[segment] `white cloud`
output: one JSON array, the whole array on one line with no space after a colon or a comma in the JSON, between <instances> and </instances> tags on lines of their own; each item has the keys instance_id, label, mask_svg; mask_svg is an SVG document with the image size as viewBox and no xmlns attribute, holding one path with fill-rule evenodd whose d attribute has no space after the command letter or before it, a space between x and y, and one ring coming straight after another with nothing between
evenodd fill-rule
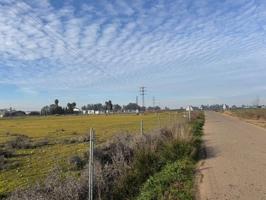
<instances>
[{"instance_id":1,"label":"white cloud","mask_svg":"<svg viewBox=\"0 0 266 200\"><path fill-rule=\"evenodd\" d=\"M196 77L192 72L208 69L214 73L213 67L218 69L219 73L226 75L242 73L241 65L245 64L245 58L249 57L249 64L244 67L251 70L255 61L257 69L262 69L266 60L265 32L261 31L265 25L265 3L258 4L254 1L243 2L243 1L208 4L200 1L189 6L187 1L172 1L167 4L165 0L145 5L142 0L132 2L122 0L112 4L107 1L103 3L83 4L79 10L73 5L68 3L59 9L53 8L48 1L35 1L31 4L23 1L0 1L0 75L1 83L15 84L19 87L23 84L23 88L31 88L35 90L47 88L65 89L72 88L85 88L89 86L116 87L128 87L132 82L143 83L155 82L154 77L172 77L170 81L175 82L175 76L181 78L180 74L192 73L191 78Z\"/></svg>"}]
</instances>

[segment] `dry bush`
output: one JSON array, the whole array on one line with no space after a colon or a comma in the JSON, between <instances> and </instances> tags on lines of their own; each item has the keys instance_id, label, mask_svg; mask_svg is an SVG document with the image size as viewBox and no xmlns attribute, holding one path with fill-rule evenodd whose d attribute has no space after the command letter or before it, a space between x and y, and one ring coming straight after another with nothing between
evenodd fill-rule
<instances>
[{"instance_id":1,"label":"dry bush","mask_svg":"<svg viewBox=\"0 0 266 200\"><path fill-rule=\"evenodd\" d=\"M1 148L0 151L0 170L6 170L13 169L19 166L19 163L16 161L12 161L8 159L12 157L15 156L14 150L13 152L11 149Z\"/></svg>"},{"instance_id":2,"label":"dry bush","mask_svg":"<svg viewBox=\"0 0 266 200\"><path fill-rule=\"evenodd\" d=\"M63 140L63 144L67 144L80 143L88 142L89 140L89 135L85 135L83 136L74 137L70 138L67 138Z\"/></svg>"},{"instance_id":3,"label":"dry bush","mask_svg":"<svg viewBox=\"0 0 266 200\"><path fill-rule=\"evenodd\" d=\"M81 170L84 166L85 163L80 156L75 155L75 156L70 157L69 162L69 163L72 167L72 169L77 170Z\"/></svg>"},{"instance_id":4,"label":"dry bush","mask_svg":"<svg viewBox=\"0 0 266 200\"><path fill-rule=\"evenodd\" d=\"M17 136L13 139L7 142L6 144L9 148L18 149L26 149L31 148L31 141L29 137L25 135L19 135Z\"/></svg>"},{"instance_id":5,"label":"dry bush","mask_svg":"<svg viewBox=\"0 0 266 200\"><path fill-rule=\"evenodd\" d=\"M10 157L14 156L14 151L10 150L12 149L1 148L0 151L0 156L2 156L6 158L10 158Z\"/></svg>"},{"instance_id":6,"label":"dry bush","mask_svg":"<svg viewBox=\"0 0 266 200\"><path fill-rule=\"evenodd\" d=\"M7 165L7 159L2 155L0 155L0 170L6 169Z\"/></svg>"},{"instance_id":7,"label":"dry bush","mask_svg":"<svg viewBox=\"0 0 266 200\"><path fill-rule=\"evenodd\" d=\"M71 177L64 179L61 175L60 177L61 171L56 170L52 172L42 184L38 183L31 188L24 190L18 190L11 195L8 199L11 200L79 200L86 199L87 192L88 188L82 186L87 185L82 181Z\"/></svg>"},{"instance_id":8,"label":"dry bush","mask_svg":"<svg viewBox=\"0 0 266 200\"><path fill-rule=\"evenodd\" d=\"M49 144L49 143L48 139L42 139L38 141L32 141L28 136L24 135L17 135L16 137L9 141L5 144L6 148L17 149L29 149L38 148Z\"/></svg>"}]
</instances>

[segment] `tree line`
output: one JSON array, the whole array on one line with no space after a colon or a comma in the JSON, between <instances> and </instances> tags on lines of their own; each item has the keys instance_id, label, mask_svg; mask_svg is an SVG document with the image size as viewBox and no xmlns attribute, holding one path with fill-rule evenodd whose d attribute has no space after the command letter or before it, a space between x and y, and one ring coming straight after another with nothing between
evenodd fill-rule
<instances>
[{"instance_id":1,"label":"tree line","mask_svg":"<svg viewBox=\"0 0 266 200\"><path fill-rule=\"evenodd\" d=\"M55 99L54 103L48 106L49 105L45 106L41 109L41 115L56 115L56 114L60 115L73 114L77 112L86 111L90 111L90 110L102 112L107 113L114 112L133 111L137 111L153 110L157 111L161 109L159 106L145 108L147 107L142 107L135 103L129 103L126 105L120 106L122 105L117 104L113 104L111 100L106 101L104 104L100 103L93 104L89 104L82 106L80 111L76 106L77 106L75 102L69 103L64 107L60 106L59 104L59 100Z\"/></svg>"},{"instance_id":2,"label":"tree line","mask_svg":"<svg viewBox=\"0 0 266 200\"><path fill-rule=\"evenodd\" d=\"M59 101L57 98L54 102L54 104L51 104L49 107L48 105L43 107L41 110L41 115L47 115L64 114L73 114L74 112L75 106L76 108L76 104L75 102L69 103L68 103L66 107L59 106Z\"/></svg>"}]
</instances>

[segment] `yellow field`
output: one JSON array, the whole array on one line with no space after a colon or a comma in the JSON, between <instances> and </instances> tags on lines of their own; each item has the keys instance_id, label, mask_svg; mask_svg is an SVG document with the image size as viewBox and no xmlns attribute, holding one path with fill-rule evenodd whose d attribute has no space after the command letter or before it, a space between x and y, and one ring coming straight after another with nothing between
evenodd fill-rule
<instances>
[{"instance_id":1,"label":"yellow field","mask_svg":"<svg viewBox=\"0 0 266 200\"><path fill-rule=\"evenodd\" d=\"M158 117L155 113L148 114L139 116L135 115L113 115L107 116L103 115L97 116L60 116L38 117L31 117L7 119L0 119L0 144L12 139L17 134L21 134L29 136L34 142L42 139L46 139L52 144L33 149L28 149L16 150L17 157L9 158L19 163L19 167L12 169L0 171L0 194L3 194L12 191L17 188L26 186L45 177L54 166L58 165L63 166L66 172L69 171L67 162L70 156L79 154L82 155L88 148L88 144L84 142L80 143L68 144L64 143L65 139L75 138L83 135L87 135L90 128L94 128L96 132L97 144L101 143L115 134L124 133L128 132L129 133L139 134L140 130L140 121L143 120L144 124L144 133L159 127L159 118L162 126L177 118L175 113L160 113Z\"/></svg>"}]
</instances>

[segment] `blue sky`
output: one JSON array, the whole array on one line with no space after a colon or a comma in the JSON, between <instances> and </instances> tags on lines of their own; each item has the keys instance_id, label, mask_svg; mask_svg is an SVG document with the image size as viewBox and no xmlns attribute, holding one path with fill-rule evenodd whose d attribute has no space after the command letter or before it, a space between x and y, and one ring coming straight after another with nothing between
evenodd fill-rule
<instances>
[{"instance_id":1,"label":"blue sky","mask_svg":"<svg viewBox=\"0 0 266 200\"><path fill-rule=\"evenodd\" d=\"M147 87L147 106L151 104L154 95L158 105L174 107L192 104L196 105L212 103L243 104L251 104L258 95L262 103L266 104L266 0L196 0L155 0L151 1L135 0L116 0L112 1L104 0L95 1L91 0L0 0L0 108L12 106L21 109L38 109L44 105L52 103L55 98L59 98L62 105L75 100L79 106L89 103L102 102L108 99L112 99L114 103L121 103L134 102L138 91L138 87L143 85Z\"/></svg>"}]
</instances>

